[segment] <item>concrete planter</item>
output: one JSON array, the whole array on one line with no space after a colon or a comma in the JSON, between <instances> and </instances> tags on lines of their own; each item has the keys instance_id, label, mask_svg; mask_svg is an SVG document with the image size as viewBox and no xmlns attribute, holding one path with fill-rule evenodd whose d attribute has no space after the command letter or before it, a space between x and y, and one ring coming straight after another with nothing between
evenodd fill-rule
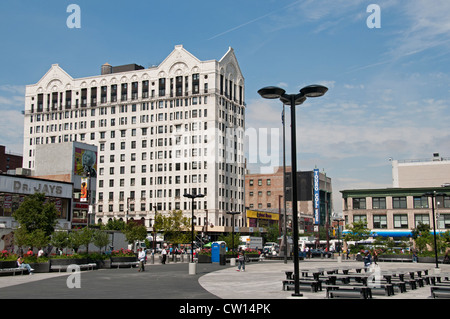
<instances>
[{"instance_id":1,"label":"concrete planter","mask_svg":"<svg viewBox=\"0 0 450 319\"><path fill-rule=\"evenodd\" d=\"M125 256L123 257L110 257L111 262L132 262L137 261L137 257L129 256L130 257Z\"/></svg>"},{"instance_id":2,"label":"concrete planter","mask_svg":"<svg viewBox=\"0 0 450 319\"><path fill-rule=\"evenodd\" d=\"M47 262L43 263L30 263L30 267L34 269L34 273L46 273L50 272L50 262Z\"/></svg>"},{"instance_id":3,"label":"concrete planter","mask_svg":"<svg viewBox=\"0 0 450 319\"><path fill-rule=\"evenodd\" d=\"M17 266L17 261L13 260L15 261L0 261L0 269L7 268L16 268Z\"/></svg>"},{"instance_id":4,"label":"concrete planter","mask_svg":"<svg viewBox=\"0 0 450 319\"><path fill-rule=\"evenodd\" d=\"M198 263L211 263L211 256L205 255L198 255Z\"/></svg>"},{"instance_id":5,"label":"concrete planter","mask_svg":"<svg viewBox=\"0 0 450 319\"><path fill-rule=\"evenodd\" d=\"M49 261L50 263L50 266L55 265L65 265L63 266L75 264L78 265L82 264L86 264L88 263L88 259L86 258L78 258L80 259L73 258L75 259L69 258L58 258L54 259L50 259Z\"/></svg>"},{"instance_id":6,"label":"concrete planter","mask_svg":"<svg viewBox=\"0 0 450 319\"><path fill-rule=\"evenodd\" d=\"M99 269L103 268L101 269L107 269L111 268L111 259L106 259L104 260L99 260L93 261L97 264L97 268Z\"/></svg>"}]
</instances>

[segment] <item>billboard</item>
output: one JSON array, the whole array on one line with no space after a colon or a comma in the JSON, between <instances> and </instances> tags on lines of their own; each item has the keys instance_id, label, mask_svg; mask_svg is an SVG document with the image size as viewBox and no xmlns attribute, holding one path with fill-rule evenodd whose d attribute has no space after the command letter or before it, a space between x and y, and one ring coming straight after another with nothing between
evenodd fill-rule
<instances>
[{"instance_id":1,"label":"billboard","mask_svg":"<svg viewBox=\"0 0 450 319\"><path fill-rule=\"evenodd\" d=\"M81 179L81 187L80 202L87 202L88 198L88 178L84 177L82 178Z\"/></svg>"},{"instance_id":2,"label":"billboard","mask_svg":"<svg viewBox=\"0 0 450 319\"><path fill-rule=\"evenodd\" d=\"M314 224L317 225L319 224L320 220L320 216L319 211L320 203L319 184L319 169L314 169L314 175L313 173L314 179L313 178L314 196L314 220L315 220Z\"/></svg>"},{"instance_id":3,"label":"billboard","mask_svg":"<svg viewBox=\"0 0 450 319\"><path fill-rule=\"evenodd\" d=\"M93 151L79 148L75 148L74 158L74 175L96 177L97 165L97 153Z\"/></svg>"}]
</instances>

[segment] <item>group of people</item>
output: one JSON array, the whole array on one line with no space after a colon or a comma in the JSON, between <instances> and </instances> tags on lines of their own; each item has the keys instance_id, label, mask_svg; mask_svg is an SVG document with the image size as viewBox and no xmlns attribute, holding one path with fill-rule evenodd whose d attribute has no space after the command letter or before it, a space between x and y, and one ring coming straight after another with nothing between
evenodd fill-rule
<instances>
[{"instance_id":1,"label":"group of people","mask_svg":"<svg viewBox=\"0 0 450 319\"><path fill-rule=\"evenodd\" d=\"M138 257L139 265L138 272L145 271L145 266L147 259L147 250L145 249L139 248L138 251ZM162 264L165 264L167 259L167 251L165 247L163 247L161 252L162 260Z\"/></svg>"}]
</instances>

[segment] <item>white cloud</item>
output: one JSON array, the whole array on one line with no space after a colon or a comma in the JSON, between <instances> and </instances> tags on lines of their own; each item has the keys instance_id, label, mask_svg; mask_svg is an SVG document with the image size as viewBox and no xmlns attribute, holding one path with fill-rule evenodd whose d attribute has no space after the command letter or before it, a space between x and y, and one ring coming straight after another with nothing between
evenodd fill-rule
<instances>
[{"instance_id":1,"label":"white cloud","mask_svg":"<svg viewBox=\"0 0 450 319\"><path fill-rule=\"evenodd\" d=\"M0 136L0 145L5 145L9 151L17 153L22 154L23 150L23 115L19 111L9 110L2 110L2 116L0 116L0 127L2 128Z\"/></svg>"},{"instance_id":2,"label":"white cloud","mask_svg":"<svg viewBox=\"0 0 450 319\"><path fill-rule=\"evenodd\" d=\"M25 86L17 85L13 85L8 84L4 85L0 85L0 91L4 91L12 93L17 93L23 96L24 94L25 96Z\"/></svg>"}]
</instances>

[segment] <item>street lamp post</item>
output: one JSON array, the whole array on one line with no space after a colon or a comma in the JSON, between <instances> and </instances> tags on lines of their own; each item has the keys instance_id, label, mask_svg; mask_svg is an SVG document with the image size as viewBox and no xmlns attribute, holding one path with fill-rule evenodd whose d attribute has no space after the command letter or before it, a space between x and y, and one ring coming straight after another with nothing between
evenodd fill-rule
<instances>
[{"instance_id":1,"label":"street lamp post","mask_svg":"<svg viewBox=\"0 0 450 319\"><path fill-rule=\"evenodd\" d=\"M434 192L428 192L422 195L424 196L431 197L432 201L432 210L433 226L434 246L435 257L435 261L436 269L438 269L438 258L437 247L436 230L435 211L435 197L438 196L447 196L446 194L442 193L436 193L436 191L432 191Z\"/></svg>"},{"instance_id":2,"label":"street lamp post","mask_svg":"<svg viewBox=\"0 0 450 319\"><path fill-rule=\"evenodd\" d=\"M196 198L202 198L206 196L202 194L183 194L184 197L192 199L191 209L192 213L191 221L192 225L191 234L191 263L194 263L193 256L194 238L194 202Z\"/></svg>"},{"instance_id":3,"label":"street lamp post","mask_svg":"<svg viewBox=\"0 0 450 319\"><path fill-rule=\"evenodd\" d=\"M312 85L302 88L298 94L286 94L285 90L281 88L272 86L263 88L257 91L263 98L270 99L280 99L285 104L290 105L291 109L291 151L292 183L292 196L293 218L293 237L294 259L294 283L295 291L293 296L303 296L299 292L299 268L298 233L298 218L297 195L297 167L296 144L296 118L295 105L300 105L309 97L318 97L323 95L327 92L328 88L320 85Z\"/></svg>"},{"instance_id":4,"label":"street lamp post","mask_svg":"<svg viewBox=\"0 0 450 319\"><path fill-rule=\"evenodd\" d=\"M226 213L232 216L232 249L234 253L234 215L240 214L240 212L228 212Z\"/></svg>"}]
</instances>

